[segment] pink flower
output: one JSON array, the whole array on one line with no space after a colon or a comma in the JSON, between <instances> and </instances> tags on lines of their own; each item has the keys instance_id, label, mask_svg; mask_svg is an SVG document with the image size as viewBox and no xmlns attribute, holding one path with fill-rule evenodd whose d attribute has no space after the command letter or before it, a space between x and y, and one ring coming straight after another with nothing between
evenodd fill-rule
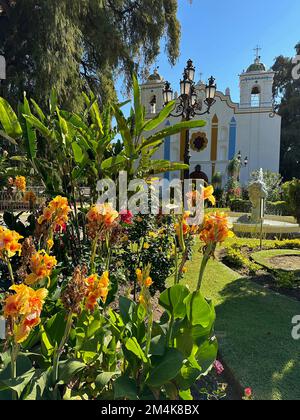
<instances>
[{"instance_id":1,"label":"pink flower","mask_svg":"<svg viewBox=\"0 0 300 420\"><path fill-rule=\"evenodd\" d=\"M221 375L224 371L225 370L221 362L217 360L213 363L215 364L213 365L216 371L217 375Z\"/></svg>"},{"instance_id":2,"label":"pink flower","mask_svg":"<svg viewBox=\"0 0 300 420\"><path fill-rule=\"evenodd\" d=\"M244 392L245 393L245 397L250 398L252 397L252 390L249 386L249 388L246 388Z\"/></svg>"},{"instance_id":3,"label":"pink flower","mask_svg":"<svg viewBox=\"0 0 300 420\"><path fill-rule=\"evenodd\" d=\"M132 224L133 215L131 211L127 210L122 210L120 213L121 221L124 223L129 225Z\"/></svg>"}]
</instances>

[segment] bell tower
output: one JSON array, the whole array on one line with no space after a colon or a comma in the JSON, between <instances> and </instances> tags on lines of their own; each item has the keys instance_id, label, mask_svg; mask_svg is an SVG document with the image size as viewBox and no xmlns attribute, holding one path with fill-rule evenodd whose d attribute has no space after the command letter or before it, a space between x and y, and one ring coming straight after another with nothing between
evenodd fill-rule
<instances>
[{"instance_id":1,"label":"bell tower","mask_svg":"<svg viewBox=\"0 0 300 420\"><path fill-rule=\"evenodd\" d=\"M267 70L266 66L261 61L259 53L261 49L258 46L255 50L256 53L254 63L249 66L247 70L240 75L240 108L257 108L268 109L273 107L273 85L275 73L271 70Z\"/></svg>"},{"instance_id":2,"label":"bell tower","mask_svg":"<svg viewBox=\"0 0 300 420\"><path fill-rule=\"evenodd\" d=\"M164 79L159 75L157 67L153 73L141 87L141 97L142 103L146 110L146 117L152 118L163 109L164 105L163 100Z\"/></svg>"}]
</instances>

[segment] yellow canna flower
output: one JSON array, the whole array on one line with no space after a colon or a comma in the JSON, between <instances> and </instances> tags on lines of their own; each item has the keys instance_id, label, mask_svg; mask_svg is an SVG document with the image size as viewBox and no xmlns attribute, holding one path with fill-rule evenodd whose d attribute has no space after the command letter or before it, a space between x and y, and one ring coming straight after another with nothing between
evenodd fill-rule
<instances>
[{"instance_id":1,"label":"yellow canna flower","mask_svg":"<svg viewBox=\"0 0 300 420\"><path fill-rule=\"evenodd\" d=\"M47 242L48 249L51 250L52 249L54 245L54 241L51 239L50 238Z\"/></svg>"},{"instance_id":2,"label":"yellow canna flower","mask_svg":"<svg viewBox=\"0 0 300 420\"><path fill-rule=\"evenodd\" d=\"M100 278L96 273L92 275L85 280L87 287L87 293L85 305L86 309L92 312L95 308L97 304L98 299L102 298L101 299L105 304L109 291L109 286L110 282L109 277L109 272L106 270Z\"/></svg>"},{"instance_id":3,"label":"yellow canna flower","mask_svg":"<svg viewBox=\"0 0 300 420\"><path fill-rule=\"evenodd\" d=\"M44 210L43 215L39 217L38 221L39 225L46 222L49 223L54 230L63 229L65 228L68 221L68 216L72 209L69 207L67 198L59 196L55 197Z\"/></svg>"},{"instance_id":4,"label":"yellow canna flower","mask_svg":"<svg viewBox=\"0 0 300 420\"><path fill-rule=\"evenodd\" d=\"M205 202L207 199L214 207L216 204L216 200L213 194L214 194L214 188L213 186L209 186L206 188L204 188L204 198Z\"/></svg>"},{"instance_id":5,"label":"yellow canna flower","mask_svg":"<svg viewBox=\"0 0 300 420\"><path fill-rule=\"evenodd\" d=\"M234 233L230 230L230 226L229 224L227 215L225 213L215 212L217 213L212 213L206 216L205 219L203 228L200 234L200 239L207 245L212 244L223 243L226 239L234 236Z\"/></svg>"},{"instance_id":6,"label":"yellow canna flower","mask_svg":"<svg viewBox=\"0 0 300 420\"><path fill-rule=\"evenodd\" d=\"M141 287L145 287L148 288L153 284L153 280L152 279L149 275L150 271L150 266L148 266L143 272L141 269L137 269L136 272L137 279L138 283Z\"/></svg>"},{"instance_id":7,"label":"yellow canna flower","mask_svg":"<svg viewBox=\"0 0 300 420\"><path fill-rule=\"evenodd\" d=\"M36 253L31 257L30 264L31 273L26 278L25 282L27 285L31 285L50 276L54 267L57 265L57 261L55 257L49 255L43 250Z\"/></svg>"},{"instance_id":8,"label":"yellow canna flower","mask_svg":"<svg viewBox=\"0 0 300 420\"><path fill-rule=\"evenodd\" d=\"M93 238L98 234L106 230L110 229L114 227L119 216L119 213L108 203L103 204L97 204L92 207L87 214L87 219L88 223L87 227L89 232L90 237Z\"/></svg>"},{"instance_id":9,"label":"yellow canna flower","mask_svg":"<svg viewBox=\"0 0 300 420\"><path fill-rule=\"evenodd\" d=\"M146 250L148 250L150 247L149 243L145 242L147 243L144 243L143 248Z\"/></svg>"},{"instance_id":10,"label":"yellow canna flower","mask_svg":"<svg viewBox=\"0 0 300 420\"><path fill-rule=\"evenodd\" d=\"M15 292L15 294L9 295L4 302L4 316L13 320L13 332L15 343L23 343L28 337L32 329L41 322L40 315L46 298L49 292L45 289L41 289L35 290L23 284L11 286L10 290Z\"/></svg>"},{"instance_id":11,"label":"yellow canna flower","mask_svg":"<svg viewBox=\"0 0 300 420\"><path fill-rule=\"evenodd\" d=\"M6 257L10 258L12 257L17 253L21 254L21 250L22 248L20 243L19 242L19 241L24 238L16 232L0 226L0 258L5 259Z\"/></svg>"}]
</instances>

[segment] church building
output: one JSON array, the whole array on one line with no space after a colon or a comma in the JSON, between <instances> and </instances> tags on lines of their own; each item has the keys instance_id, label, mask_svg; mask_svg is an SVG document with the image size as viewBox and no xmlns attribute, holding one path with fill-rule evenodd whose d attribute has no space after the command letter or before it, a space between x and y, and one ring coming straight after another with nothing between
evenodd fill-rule
<instances>
[{"instance_id":1,"label":"church building","mask_svg":"<svg viewBox=\"0 0 300 420\"><path fill-rule=\"evenodd\" d=\"M274 113L273 106L273 96L272 91L275 73L264 65L257 53L254 63L240 75L240 103L234 103L231 98L230 89L226 89L225 93L217 91L215 98L216 102L211 109L210 114L194 118L205 120L207 125L203 128L190 130L190 173L194 172L197 165L201 165L201 171L205 173L210 183L215 172L222 173L224 185L227 180L227 168L230 161L240 154L241 164L240 180L242 184L247 184L252 172L261 168L279 173L281 130L281 117ZM147 118L151 118L163 108L163 92L165 81L156 70L141 87L142 101L146 109ZM183 162L186 136L182 133L165 139L164 144L154 158ZM205 100L205 85L201 80L196 86L197 96ZM168 125L180 122L180 118L170 117L166 124ZM179 178L178 173L165 174L168 179Z\"/></svg>"}]
</instances>

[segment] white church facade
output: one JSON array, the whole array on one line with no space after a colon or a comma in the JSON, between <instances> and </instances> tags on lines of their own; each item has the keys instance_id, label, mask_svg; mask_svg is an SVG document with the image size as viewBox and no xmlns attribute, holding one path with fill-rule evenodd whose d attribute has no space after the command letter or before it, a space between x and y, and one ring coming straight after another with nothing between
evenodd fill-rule
<instances>
[{"instance_id":1,"label":"white church facade","mask_svg":"<svg viewBox=\"0 0 300 420\"><path fill-rule=\"evenodd\" d=\"M241 184L246 184L249 180L252 172L261 168L279 173L281 132L281 117L273 112L273 96L272 92L275 73L267 69L257 56L254 63L240 75L240 103L233 103L229 89L224 93L217 91L216 96L216 102L211 109L210 114L194 118L203 120L207 123L204 128L190 130L190 173L194 172L196 166L201 164L201 169L207 176L210 182L216 172L222 173L224 184L227 179L227 168L230 161L241 152L243 158L242 163L246 157L249 163L241 168L240 178ZM164 80L156 70L141 87L142 102L146 108L147 117L151 118L164 107L163 96ZM183 162L184 157L185 133L165 139L164 144L154 158ZM199 82L196 86L198 96L204 98L205 92L205 86L203 82ZM180 122L180 118L170 117L166 124L172 124ZM176 178L180 175L175 173L166 175L169 179Z\"/></svg>"}]
</instances>

